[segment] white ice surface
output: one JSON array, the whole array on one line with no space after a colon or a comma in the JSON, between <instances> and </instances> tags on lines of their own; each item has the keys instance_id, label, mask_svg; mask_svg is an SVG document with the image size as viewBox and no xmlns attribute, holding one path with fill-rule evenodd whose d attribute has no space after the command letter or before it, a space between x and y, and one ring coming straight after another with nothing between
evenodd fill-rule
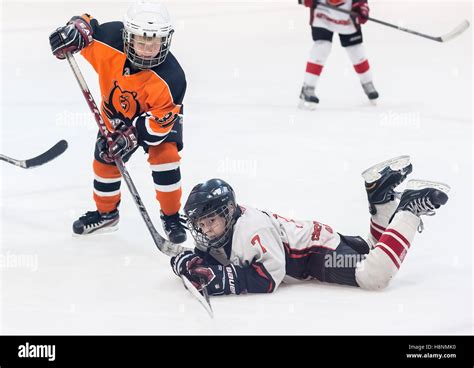
<instances>
[{"instance_id":1,"label":"white ice surface","mask_svg":"<svg viewBox=\"0 0 474 368\"><path fill-rule=\"evenodd\" d=\"M426 221L424 234L418 235L398 275L384 292L368 292L353 288L310 282L281 286L275 294L220 297L211 298L216 318L211 321L204 310L183 288L180 279L172 275L168 258L157 251L123 183L120 230L113 234L78 239L71 236L71 223L83 212L93 209L91 165L96 126L67 63L58 61L49 52L48 33L74 15L87 11L103 22L119 19L127 4L118 2L2 2L1 153L20 158L33 157L64 137L70 144L69 150L55 161L31 171L1 163L0 334L473 334L472 221L472 28L450 43L440 44L374 24L364 26L365 44L381 99L376 107L369 105L348 59L337 38L317 90L322 103L314 113L295 108L311 41L306 10L294 1L168 1L177 28L171 49L186 71L188 86L185 102L185 149L181 154L184 197L197 182L214 177L223 177L235 187L239 202L296 218L321 220L346 235L367 234L369 216L360 172L379 161L401 154L411 154L415 169L411 177L447 182L452 188L448 205ZM371 1L372 16L436 35L446 33L465 18L472 22L471 2L403 2ZM157 227L161 229L150 171L145 156L138 152L127 166ZM100 97L96 75L80 56L76 57L98 102Z\"/></svg>"}]
</instances>

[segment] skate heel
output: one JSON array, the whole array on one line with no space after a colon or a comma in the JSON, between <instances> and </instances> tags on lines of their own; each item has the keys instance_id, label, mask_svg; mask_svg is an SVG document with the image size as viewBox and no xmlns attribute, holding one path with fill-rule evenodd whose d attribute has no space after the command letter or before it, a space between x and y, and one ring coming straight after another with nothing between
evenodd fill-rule
<instances>
[{"instance_id":1,"label":"skate heel","mask_svg":"<svg viewBox=\"0 0 474 368\"><path fill-rule=\"evenodd\" d=\"M406 155L402 155L382 162L375 165L369 168L362 172L362 176L367 184L373 183L382 177L381 173L384 169L388 167L394 171L399 171L404 169L411 165L410 160L410 156ZM411 169L408 170L411 172Z\"/></svg>"}]
</instances>

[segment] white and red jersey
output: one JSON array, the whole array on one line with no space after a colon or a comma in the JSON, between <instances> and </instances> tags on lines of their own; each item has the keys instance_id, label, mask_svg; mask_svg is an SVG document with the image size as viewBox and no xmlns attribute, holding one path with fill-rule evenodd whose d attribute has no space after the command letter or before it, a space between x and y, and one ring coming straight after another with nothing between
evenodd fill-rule
<instances>
[{"instance_id":1,"label":"white and red jersey","mask_svg":"<svg viewBox=\"0 0 474 368\"><path fill-rule=\"evenodd\" d=\"M310 255L328 249L335 250L340 242L340 235L329 226L316 221L295 221L276 214L246 206L240 206L242 213L234 226L234 230L230 258L231 263L242 268L251 267L262 277L268 279L267 287L272 291L282 282L286 275L300 279L307 278L306 261Z\"/></svg>"},{"instance_id":2,"label":"white and red jersey","mask_svg":"<svg viewBox=\"0 0 474 368\"><path fill-rule=\"evenodd\" d=\"M318 5L314 11L311 25L314 27L324 28L336 33L343 34L351 34L356 32L357 30L349 14L347 14L322 6ZM318 0L319 2L334 6L344 10L350 11L354 0Z\"/></svg>"}]
</instances>

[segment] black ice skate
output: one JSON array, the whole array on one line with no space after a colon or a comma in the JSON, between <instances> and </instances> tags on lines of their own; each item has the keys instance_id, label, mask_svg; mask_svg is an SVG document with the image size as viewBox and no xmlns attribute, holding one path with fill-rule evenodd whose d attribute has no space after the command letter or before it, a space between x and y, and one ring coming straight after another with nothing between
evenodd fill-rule
<instances>
[{"instance_id":1,"label":"black ice skate","mask_svg":"<svg viewBox=\"0 0 474 368\"><path fill-rule=\"evenodd\" d=\"M382 162L371 167L364 171L362 175L365 181L365 186L367 193L369 204L369 210L372 215L376 215L376 210L375 205L386 203L395 199L400 194L393 190L406 179L407 175L412 172L412 166L409 156L400 156Z\"/></svg>"},{"instance_id":2,"label":"black ice skate","mask_svg":"<svg viewBox=\"0 0 474 368\"><path fill-rule=\"evenodd\" d=\"M179 213L172 215L166 215L161 212L161 218L163 225L164 230L169 240L173 243L178 244L182 243L187 240L185 221L184 219L180 217Z\"/></svg>"},{"instance_id":3,"label":"black ice skate","mask_svg":"<svg viewBox=\"0 0 474 368\"><path fill-rule=\"evenodd\" d=\"M305 109L314 110L319 102L319 99L316 97L315 92L315 87L307 85L303 85L300 95L300 100L299 107L303 109Z\"/></svg>"},{"instance_id":4,"label":"black ice skate","mask_svg":"<svg viewBox=\"0 0 474 368\"><path fill-rule=\"evenodd\" d=\"M368 82L362 84L363 89L369 100L373 101L377 99L378 99L379 95L375 88L373 84L373 82Z\"/></svg>"},{"instance_id":5,"label":"black ice skate","mask_svg":"<svg viewBox=\"0 0 474 368\"><path fill-rule=\"evenodd\" d=\"M79 235L83 235L103 233L115 231L118 229L119 216L119 212L120 211L116 210L108 213L100 213L97 211L90 211L88 212L73 223L73 233Z\"/></svg>"},{"instance_id":6,"label":"black ice skate","mask_svg":"<svg viewBox=\"0 0 474 368\"><path fill-rule=\"evenodd\" d=\"M394 214L400 211L408 211L419 217L423 215L434 216L436 208L437 209L448 201L448 193L450 189L448 185L438 182L419 180L410 180L407 184L405 191L403 193L398 207ZM423 222L421 221L417 231L422 232L423 228Z\"/></svg>"}]
</instances>

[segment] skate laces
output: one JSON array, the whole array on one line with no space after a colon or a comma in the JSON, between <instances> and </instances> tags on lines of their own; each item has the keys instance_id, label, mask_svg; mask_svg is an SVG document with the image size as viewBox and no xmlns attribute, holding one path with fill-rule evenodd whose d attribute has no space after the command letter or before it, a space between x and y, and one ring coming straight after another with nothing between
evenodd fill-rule
<instances>
[{"instance_id":1,"label":"skate laces","mask_svg":"<svg viewBox=\"0 0 474 368\"><path fill-rule=\"evenodd\" d=\"M433 205L428 197L421 197L423 198L418 198L412 201L407 207L409 210L417 216L424 215L431 216L435 215L434 209L437 208ZM420 223L418 226L417 230L420 234L424 229L424 223L420 217Z\"/></svg>"},{"instance_id":2,"label":"skate laces","mask_svg":"<svg viewBox=\"0 0 474 368\"><path fill-rule=\"evenodd\" d=\"M169 232L170 231L176 230L181 228L188 229L186 225L186 221L183 217L178 214L169 216L163 214L162 218L164 223L165 230Z\"/></svg>"},{"instance_id":3,"label":"skate laces","mask_svg":"<svg viewBox=\"0 0 474 368\"><path fill-rule=\"evenodd\" d=\"M112 219L115 216L111 216L111 213L112 215L114 211L113 211L109 213L102 214L97 211L89 211L84 214L84 215L80 217L80 220L83 220L85 228L87 228L100 225L105 221Z\"/></svg>"},{"instance_id":4,"label":"skate laces","mask_svg":"<svg viewBox=\"0 0 474 368\"><path fill-rule=\"evenodd\" d=\"M89 211L84 214L84 215L79 218L82 220L94 220L99 221L100 217L101 217L98 211Z\"/></svg>"}]
</instances>

